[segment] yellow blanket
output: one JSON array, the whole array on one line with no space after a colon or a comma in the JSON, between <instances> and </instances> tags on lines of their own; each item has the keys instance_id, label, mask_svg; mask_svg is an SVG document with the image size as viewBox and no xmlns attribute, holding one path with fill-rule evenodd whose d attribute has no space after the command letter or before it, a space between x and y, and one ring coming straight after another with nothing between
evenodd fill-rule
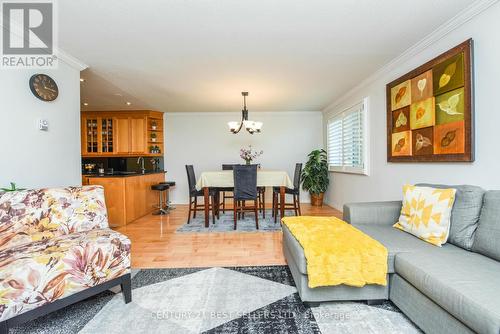
<instances>
[{"instance_id":1,"label":"yellow blanket","mask_svg":"<svg viewBox=\"0 0 500 334\"><path fill-rule=\"evenodd\" d=\"M287 227L303 248L307 262L308 286L311 288L344 284L357 287L362 287L366 284L373 284L386 285L388 251L382 244L367 235L349 224L335 217L314 217L301 216L297 217L284 217L281 222Z\"/></svg>"}]
</instances>

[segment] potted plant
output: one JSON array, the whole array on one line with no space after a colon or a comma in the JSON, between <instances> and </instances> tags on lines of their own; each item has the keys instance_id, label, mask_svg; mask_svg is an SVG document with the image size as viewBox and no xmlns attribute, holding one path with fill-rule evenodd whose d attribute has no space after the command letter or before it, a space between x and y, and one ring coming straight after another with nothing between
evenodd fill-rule
<instances>
[{"instance_id":1,"label":"potted plant","mask_svg":"<svg viewBox=\"0 0 500 334\"><path fill-rule=\"evenodd\" d=\"M152 121L151 124L151 128L152 130L156 130L157 129L157 125L156 121Z\"/></svg>"},{"instance_id":2,"label":"potted plant","mask_svg":"<svg viewBox=\"0 0 500 334\"><path fill-rule=\"evenodd\" d=\"M151 133L151 140L152 142L156 142L157 134L155 133Z\"/></svg>"},{"instance_id":3,"label":"potted plant","mask_svg":"<svg viewBox=\"0 0 500 334\"><path fill-rule=\"evenodd\" d=\"M327 154L325 150L321 149L322 150L313 150L308 156L309 159L305 165L301 175L302 185L303 189L310 192L311 197L311 204L314 206L322 206L324 194L329 186L328 169Z\"/></svg>"}]
</instances>

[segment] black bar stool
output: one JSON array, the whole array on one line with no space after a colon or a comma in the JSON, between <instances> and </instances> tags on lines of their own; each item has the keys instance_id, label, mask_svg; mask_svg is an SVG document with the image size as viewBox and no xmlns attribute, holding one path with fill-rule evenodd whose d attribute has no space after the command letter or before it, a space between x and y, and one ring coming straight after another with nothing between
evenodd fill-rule
<instances>
[{"instance_id":1,"label":"black bar stool","mask_svg":"<svg viewBox=\"0 0 500 334\"><path fill-rule=\"evenodd\" d=\"M170 196L169 191L170 187L174 187L176 184L176 182L174 181L167 181L165 182L160 182L161 185L165 184L169 186L166 191L165 206L167 211L172 210L176 208L175 206L171 204L170 199L169 200Z\"/></svg>"},{"instance_id":2,"label":"black bar stool","mask_svg":"<svg viewBox=\"0 0 500 334\"><path fill-rule=\"evenodd\" d=\"M165 209L165 205L163 193L167 190L167 197L168 195L169 185L160 183L161 184L156 184L151 186L151 189L159 192L159 194L158 211L153 212L154 215L164 215L168 214L168 209Z\"/></svg>"}]
</instances>

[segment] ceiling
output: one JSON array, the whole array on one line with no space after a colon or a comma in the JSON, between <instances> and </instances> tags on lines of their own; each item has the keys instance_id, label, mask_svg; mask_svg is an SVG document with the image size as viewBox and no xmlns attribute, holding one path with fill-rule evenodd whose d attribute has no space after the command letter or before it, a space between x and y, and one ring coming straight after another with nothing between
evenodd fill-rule
<instances>
[{"instance_id":1,"label":"ceiling","mask_svg":"<svg viewBox=\"0 0 500 334\"><path fill-rule=\"evenodd\" d=\"M473 2L473 0L272 0L169 0L165 1L143 0L58 1L60 24L59 47L90 66L82 73L83 81L81 91L83 110L146 109L174 112L236 111L241 109L241 91L249 91L248 106L250 111L299 111L320 110L372 73L419 41Z\"/></svg>"}]
</instances>

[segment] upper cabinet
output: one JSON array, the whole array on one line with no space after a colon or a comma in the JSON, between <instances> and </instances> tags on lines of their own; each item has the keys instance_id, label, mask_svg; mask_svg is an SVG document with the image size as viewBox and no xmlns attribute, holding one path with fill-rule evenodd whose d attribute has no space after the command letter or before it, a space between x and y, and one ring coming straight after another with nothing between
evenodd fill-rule
<instances>
[{"instance_id":1,"label":"upper cabinet","mask_svg":"<svg viewBox=\"0 0 500 334\"><path fill-rule=\"evenodd\" d=\"M163 113L152 111L106 111L98 112L94 111L92 112L82 112L82 117L81 121L82 127L81 137L82 141L82 157L109 156L163 156Z\"/></svg>"}]
</instances>

